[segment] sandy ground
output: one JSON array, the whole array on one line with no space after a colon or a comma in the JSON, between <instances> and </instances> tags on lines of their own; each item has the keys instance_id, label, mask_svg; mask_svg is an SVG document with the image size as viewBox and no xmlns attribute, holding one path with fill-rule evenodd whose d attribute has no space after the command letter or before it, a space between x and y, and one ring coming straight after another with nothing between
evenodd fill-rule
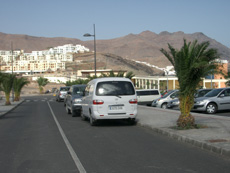
<instances>
[{"instance_id":1,"label":"sandy ground","mask_svg":"<svg viewBox=\"0 0 230 173\"><path fill-rule=\"evenodd\" d=\"M28 85L23 87L21 94L22 95L38 94L39 94L39 87L37 83L38 82L32 82ZM48 90L50 90L51 92L52 88L56 88L58 89L62 86L66 86L63 84L50 83L48 84L44 87L44 92Z\"/></svg>"}]
</instances>

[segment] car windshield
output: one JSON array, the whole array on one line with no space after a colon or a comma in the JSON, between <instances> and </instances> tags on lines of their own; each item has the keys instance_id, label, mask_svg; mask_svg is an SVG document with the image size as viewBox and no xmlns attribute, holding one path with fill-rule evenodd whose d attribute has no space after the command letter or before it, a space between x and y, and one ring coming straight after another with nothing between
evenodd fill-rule
<instances>
[{"instance_id":1,"label":"car windshield","mask_svg":"<svg viewBox=\"0 0 230 173\"><path fill-rule=\"evenodd\" d=\"M78 87L74 87L73 89L73 93L74 95L78 95L83 96L84 91L86 87L87 86L82 86Z\"/></svg>"},{"instance_id":2,"label":"car windshield","mask_svg":"<svg viewBox=\"0 0 230 173\"><path fill-rule=\"evenodd\" d=\"M206 97L214 97L218 95L223 89L215 89L209 92L205 95L203 96Z\"/></svg>"},{"instance_id":3,"label":"car windshield","mask_svg":"<svg viewBox=\"0 0 230 173\"><path fill-rule=\"evenodd\" d=\"M167 97L174 92L176 91L174 90L169 91L166 95L165 93L164 97L163 95L162 98L166 98Z\"/></svg>"},{"instance_id":4,"label":"car windshield","mask_svg":"<svg viewBox=\"0 0 230 173\"><path fill-rule=\"evenodd\" d=\"M59 91L68 91L70 87L63 87L59 89L61 90Z\"/></svg>"},{"instance_id":5,"label":"car windshield","mask_svg":"<svg viewBox=\"0 0 230 173\"><path fill-rule=\"evenodd\" d=\"M135 93L135 91L133 86L131 82L123 81L108 81L104 82L99 82L97 85L96 91L96 95L101 96L111 96L128 95L134 95Z\"/></svg>"},{"instance_id":6,"label":"car windshield","mask_svg":"<svg viewBox=\"0 0 230 173\"><path fill-rule=\"evenodd\" d=\"M204 90L197 90L194 96L195 97L202 97L206 94L211 91L211 89L208 89Z\"/></svg>"}]
</instances>

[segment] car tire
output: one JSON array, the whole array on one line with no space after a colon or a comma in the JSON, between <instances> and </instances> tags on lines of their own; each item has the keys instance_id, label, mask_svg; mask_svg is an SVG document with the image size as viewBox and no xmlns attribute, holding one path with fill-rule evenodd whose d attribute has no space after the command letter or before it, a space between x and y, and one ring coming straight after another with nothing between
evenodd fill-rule
<instances>
[{"instance_id":1,"label":"car tire","mask_svg":"<svg viewBox=\"0 0 230 173\"><path fill-rule=\"evenodd\" d=\"M89 122L90 120L90 125L93 126L97 125L96 124L96 120L94 119L93 118L90 114Z\"/></svg>"},{"instance_id":2,"label":"car tire","mask_svg":"<svg viewBox=\"0 0 230 173\"><path fill-rule=\"evenodd\" d=\"M211 114L215 114L217 111L217 105L214 103L209 103L206 108L206 113Z\"/></svg>"},{"instance_id":3,"label":"car tire","mask_svg":"<svg viewBox=\"0 0 230 173\"><path fill-rule=\"evenodd\" d=\"M130 125L136 125L136 123L137 123L135 118L131 118L133 119L129 119L128 121Z\"/></svg>"},{"instance_id":4,"label":"car tire","mask_svg":"<svg viewBox=\"0 0 230 173\"><path fill-rule=\"evenodd\" d=\"M72 112L72 117L76 117L78 114L76 112Z\"/></svg>"},{"instance_id":5,"label":"car tire","mask_svg":"<svg viewBox=\"0 0 230 173\"><path fill-rule=\"evenodd\" d=\"M167 103L163 103L161 106L162 109L167 109Z\"/></svg>"},{"instance_id":6,"label":"car tire","mask_svg":"<svg viewBox=\"0 0 230 173\"><path fill-rule=\"evenodd\" d=\"M87 118L85 117L82 110L81 111L81 119L84 121L86 121Z\"/></svg>"}]
</instances>

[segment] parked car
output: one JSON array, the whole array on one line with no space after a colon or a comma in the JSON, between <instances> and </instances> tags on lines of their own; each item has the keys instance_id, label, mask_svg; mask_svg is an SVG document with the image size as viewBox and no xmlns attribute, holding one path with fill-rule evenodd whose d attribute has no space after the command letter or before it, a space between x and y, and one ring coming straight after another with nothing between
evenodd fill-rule
<instances>
[{"instance_id":1,"label":"parked car","mask_svg":"<svg viewBox=\"0 0 230 173\"><path fill-rule=\"evenodd\" d=\"M89 119L91 125L95 125L98 120L111 119L123 119L127 120L134 125L137 114L137 97L135 89L133 84L131 80L127 78L117 77L111 78L98 78L93 80L88 83L85 92L84 96L82 99L82 107L81 116L83 120Z\"/></svg>"},{"instance_id":2,"label":"parked car","mask_svg":"<svg viewBox=\"0 0 230 173\"><path fill-rule=\"evenodd\" d=\"M150 106L153 101L154 100L160 97L161 95L161 94L158 89L143 89L139 90L136 90L138 103L140 105L146 105Z\"/></svg>"},{"instance_id":3,"label":"parked car","mask_svg":"<svg viewBox=\"0 0 230 173\"><path fill-rule=\"evenodd\" d=\"M194 104L193 110L200 111L204 111L209 114L213 114L217 112L219 110L226 110L230 109L230 88L217 88L219 89L214 89L202 97L198 98L195 99Z\"/></svg>"},{"instance_id":4,"label":"parked car","mask_svg":"<svg viewBox=\"0 0 230 173\"><path fill-rule=\"evenodd\" d=\"M64 100L65 96L67 93L67 91L71 88L68 86L64 87L60 87L60 88L56 94L56 101L58 101L59 102Z\"/></svg>"},{"instance_id":5,"label":"parked car","mask_svg":"<svg viewBox=\"0 0 230 173\"><path fill-rule=\"evenodd\" d=\"M172 109L178 109L179 108L179 104L180 102L178 98L174 99L169 102L168 101L167 108ZM194 96L195 98L202 97L206 94L212 90L213 89L201 89L197 90Z\"/></svg>"},{"instance_id":6,"label":"parked car","mask_svg":"<svg viewBox=\"0 0 230 173\"><path fill-rule=\"evenodd\" d=\"M81 105L82 99L86 85L72 85L67 93L67 94L64 101L64 105L66 109L66 111L68 114L72 114L72 116L75 116L80 115L80 114L82 107Z\"/></svg>"},{"instance_id":7,"label":"parked car","mask_svg":"<svg viewBox=\"0 0 230 173\"><path fill-rule=\"evenodd\" d=\"M167 107L168 102L176 98L178 98L179 94L179 90L172 90L168 92L168 93L161 97L153 101L152 104L153 107L157 107L161 108L166 109Z\"/></svg>"}]
</instances>

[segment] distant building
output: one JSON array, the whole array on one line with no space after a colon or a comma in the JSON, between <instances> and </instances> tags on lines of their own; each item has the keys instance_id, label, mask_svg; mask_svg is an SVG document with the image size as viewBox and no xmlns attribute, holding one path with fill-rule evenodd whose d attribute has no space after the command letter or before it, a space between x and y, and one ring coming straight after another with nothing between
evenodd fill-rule
<instances>
[{"instance_id":1,"label":"distant building","mask_svg":"<svg viewBox=\"0 0 230 173\"><path fill-rule=\"evenodd\" d=\"M13 71L16 73L42 73L47 71L48 69L52 71L63 70L65 69L65 62L73 62L73 54L76 53L80 53L89 52L89 49L84 46L80 45L75 46L71 44L66 44L66 45L55 47L48 50L38 51L32 51L32 53L24 53L24 51L23 50L19 50L9 51L0 50L0 70L9 73L13 72L12 71L12 65L13 67ZM12 59L13 61L13 66L12 63Z\"/></svg>"}]
</instances>

